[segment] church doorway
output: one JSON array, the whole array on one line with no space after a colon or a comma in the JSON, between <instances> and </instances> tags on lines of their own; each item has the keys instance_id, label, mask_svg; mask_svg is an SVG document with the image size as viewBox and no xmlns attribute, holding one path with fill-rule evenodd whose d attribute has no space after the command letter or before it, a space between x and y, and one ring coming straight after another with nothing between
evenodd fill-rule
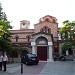
<instances>
[{"instance_id":1,"label":"church doorway","mask_svg":"<svg viewBox=\"0 0 75 75\"><path fill-rule=\"evenodd\" d=\"M47 46L38 46L37 49L37 55L39 59L40 60L47 61Z\"/></svg>"},{"instance_id":2,"label":"church doorway","mask_svg":"<svg viewBox=\"0 0 75 75\"><path fill-rule=\"evenodd\" d=\"M32 53L37 55L39 59L39 60L44 61L53 61L52 56L52 48L53 50L52 45L52 38L50 34L42 33L37 33L32 36L33 38L31 43L32 49Z\"/></svg>"}]
</instances>

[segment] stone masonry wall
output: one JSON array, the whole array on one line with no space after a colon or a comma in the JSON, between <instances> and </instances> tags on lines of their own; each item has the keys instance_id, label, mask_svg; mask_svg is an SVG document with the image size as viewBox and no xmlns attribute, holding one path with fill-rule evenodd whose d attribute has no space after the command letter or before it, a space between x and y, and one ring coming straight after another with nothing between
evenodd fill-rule
<instances>
[{"instance_id":1,"label":"stone masonry wall","mask_svg":"<svg viewBox=\"0 0 75 75\"><path fill-rule=\"evenodd\" d=\"M43 23L39 23L35 25L34 26L35 31L34 29L35 33L40 32L40 29L45 26L49 27L50 29L51 27L51 34L53 34L53 37L57 37L58 35L57 36L58 24L57 23L53 23L45 22L41 22Z\"/></svg>"}]
</instances>

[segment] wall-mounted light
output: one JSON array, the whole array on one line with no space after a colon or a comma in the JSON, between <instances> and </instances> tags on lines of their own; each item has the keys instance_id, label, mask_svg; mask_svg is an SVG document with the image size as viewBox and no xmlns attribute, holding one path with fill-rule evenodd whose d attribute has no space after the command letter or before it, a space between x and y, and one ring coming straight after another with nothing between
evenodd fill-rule
<instances>
[{"instance_id":1,"label":"wall-mounted light","mask_svg":"<svg viewBox=\"0 0 75 75\"><path fill-rule=\"evenodd\" d=\"M58 47L56 44L54 47Z\"/></svg>"}]
</instances>

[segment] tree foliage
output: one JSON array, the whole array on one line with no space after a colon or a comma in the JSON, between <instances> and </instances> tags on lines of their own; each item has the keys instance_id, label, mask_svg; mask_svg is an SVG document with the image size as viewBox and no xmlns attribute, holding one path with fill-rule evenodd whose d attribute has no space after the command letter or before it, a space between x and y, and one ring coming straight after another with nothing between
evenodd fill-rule
<instances>
[{"instance_id":1,"label":"tree foliage","mask_svg":"<svg viewBox=\"0 0 75 75\"><path fill-rule=\"evenodd\" d=\"M0 21L2 19L7 21L7 17L5 13L6 12L1 11L3 10L2 5L0 2Z\"/></svg>"},{"instance_id":2,"label":"tree foliage","mask_svg":"<svg viewBox=\"0 0 75 75\"><path fill-rule=\"evenodd\" d=\"M10 38L9 38L11 34L10 35L9 29L13 28L12 27L11 25L10 27L10 22L8 21L0 20L0 50L5 51L9 50L11 41L10 42Z\"/></svg>"},{"instance_id":3,"label":"tree foliage","mask_svg":"<svg viewBox=\"0 0 75 75\"><path fill-rule=\"evenodd\" d=\"M9 34L9 29L12 29L12 26L11 26L9 21L0 20L0 38L1 38L5 37L3 36Z\"/></svg>"},{"instance_id":4,"label":"tree foliage","mask_svg":"<svg viewBox=\"0 0 75 75\"><path fill-rule=\"evenodd\" d=\"M11 26L9 21L7 21L7 18L5 13L3 12L2 11L1 2L0 4L0 51L8 51L11 47L10 35L11 35L9 31L9 29L12 29L12 26Z\"/></svg>"},{"instance_id":5,"label":"tree foliage","mask_svg":"<svg viewBox=\"0 0 75 75\"><path fill-rule=\"evenodd\" d=\"M75 41L74 43L75 37L75 21L69 22L71 21L67 20L63 22L64 27L60 28L59 33L60 31L61 37L63 40L67 40L66 41L63 46L62 49L63 50L67 50L65 49L69 47L67 46L75 47Z\"/></svg>"}]
</instances>

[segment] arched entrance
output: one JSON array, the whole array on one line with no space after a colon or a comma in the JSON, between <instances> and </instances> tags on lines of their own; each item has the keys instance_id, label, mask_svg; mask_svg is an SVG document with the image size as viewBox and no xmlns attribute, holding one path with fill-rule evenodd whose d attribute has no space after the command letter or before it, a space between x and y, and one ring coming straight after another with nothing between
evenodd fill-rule
<instances>
[{"instance_id":1,"label":"arched entrance","mask_svg":"<svg viewBox=\"0 0 75 75\"><path fill-rule=\"evenodd\" d=\"M37 33L33 35L32 36L31 47L32 45L32 54L36 54L39 58L39 60L41 60L51 62L53 61L52 52L53 48L52 47L53 43L52 39L52 35L50 34L48 34L40 32L38 33Z\"/></svg>"},{"instance_id":2,"label":"arched entrance","mask_svg":"<svg viewBox=\"0 0 75 75\"><path fill-rule=\"evenodd\" d=\"M47 61L47 52L48 42L46 38L44 37L38 37L35 42L36 42L37 50L37 55L39 58L39 60Z\"/></svg>"},{"instance_id":3,"label":"arched entrance","mask_svg":"<svg viewBox=\"0 0 75 75\"><path fill-rule=\"evenodd\" d=\"M27 50L23 50L22 53L22 55L28 54L28 51Z\"/></svg>"}]
</instances>

